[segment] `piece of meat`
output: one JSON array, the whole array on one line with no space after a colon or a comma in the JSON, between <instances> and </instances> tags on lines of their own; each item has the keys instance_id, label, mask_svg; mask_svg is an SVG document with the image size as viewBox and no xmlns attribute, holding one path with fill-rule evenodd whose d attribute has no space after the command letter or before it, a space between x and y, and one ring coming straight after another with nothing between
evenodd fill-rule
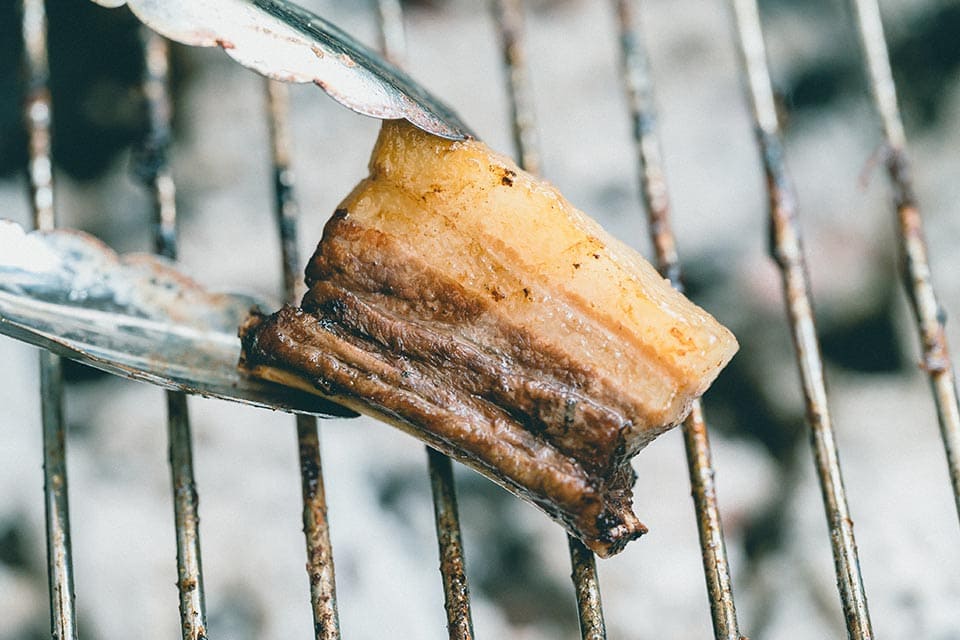
<instances>
[{"instance_id":1,"label":"piece of meat","mask_svg":"<svg viewBox=\"0 0 960 640\"><path fill-rule=\"evenodd\" d=\"M406 430L536 504L601 556L613 555L646 530L631 510L634 475L629 459L656 436L680 422L738 348L732 334L670 286L645 260L570 205L554 187L529 175L478 141L453 142L430 136L404 122L385 122L371 160L370 174L336 210L306 271L308 290L299 309L287 307L270 317L254 315L241 330L244 348L242 366L249 374L319 393Z\"/></svg>"}]
</instances>

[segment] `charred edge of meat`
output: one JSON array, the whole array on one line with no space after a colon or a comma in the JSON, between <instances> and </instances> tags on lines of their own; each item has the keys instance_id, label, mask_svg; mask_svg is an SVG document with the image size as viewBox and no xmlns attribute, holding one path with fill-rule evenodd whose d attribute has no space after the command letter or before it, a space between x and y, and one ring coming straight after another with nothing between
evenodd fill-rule
<instances>
[{"instance_id":1,"label":"charred edge of meat","mask_svg":"<svg viewBox=\"0 0 960 640\"><path fill-rule=\"evenodd\" d=\"M603 558L614 554L647 530L631 511L634 471L627 461L608 468L607 475L560 450L540 428L530 428L530 421L499 405L505 400L456 383L463 368L477 365L470 360L453 363L448 379L428 360L411 356L409 346L403 355L371 338L369 334L381 320L374 311L356 305L341 291L340 303L321 304L322 312L311 313L289 306L269 317L254 313L240 329L243 347L241 366L248 374L330 396L336 401L395 425L478 471L547 512ZM426 331L409 323L411 334ZM435 342L449 336L432 336ZM356 327L365 324L364 332Z\"/></svg>"}]
</instances>

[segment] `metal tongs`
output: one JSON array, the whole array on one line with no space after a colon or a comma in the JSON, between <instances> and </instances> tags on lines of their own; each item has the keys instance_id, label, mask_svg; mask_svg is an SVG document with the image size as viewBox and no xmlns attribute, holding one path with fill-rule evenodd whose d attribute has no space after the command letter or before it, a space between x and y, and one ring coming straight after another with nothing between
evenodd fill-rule
<instances>
[{"instance_id":1,"label":"metal tongs","mask_svg":"<svg viewBox=\"0 0 960 640\"><path fill-rule=\"evenodd\" d=\"M405 73L328 21L287 0L93 0L98 4L109 7L126 5L148 27L168 38L184 44L202 47L219 46L241 64L271 78L285 82L316 84L335 100L356 113L381 119L404 119L427 132L449 139L462 139L474 136L454 112Z\"/></svg>"},{"instance_id":2,"label":"metal tongs","mask_svg":"<svg viewBox=\"0 0 960 640\"><path fill-rule=\"evenodd\" d=\"M207 292L193 280L177 272L171 262L149 255L119 256L92 236L69 230L27 233L16 223L0 221L0 332L111 373L176 390L280 410L324 416L356 416L354 412L318 396L241 376L237 369L241 345L236 330L251 308L261 303L246 295ZM286 0L93 0L106 7L128 6L148 27L173 40L193 46L219 46L241 64L271 78L287 82L313 82L341 104L359 114L384 119L405 119L427 132L450 139L474 137L456 114L411 78L333 24Z\"/></svg>"}]
</instances>

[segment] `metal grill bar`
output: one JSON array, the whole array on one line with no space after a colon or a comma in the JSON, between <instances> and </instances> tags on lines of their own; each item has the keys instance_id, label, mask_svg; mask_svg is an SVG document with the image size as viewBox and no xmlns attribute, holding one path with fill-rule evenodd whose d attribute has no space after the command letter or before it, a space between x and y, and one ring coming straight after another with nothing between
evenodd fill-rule
<instances>
[{"instance_id":1,"label":"metal grill bar","mask_svg":"<svg viewBox=\"0 0 960 640\"><path fill-rule=\"evenodd\" d=\"M314 621L314 635L319 640L336 640L341 638L336 595L334 564L327 522L327 510L320 455L318 426L314 418L298 415L297 432L302 484L304 533L306 537L308 559L307 566L310 582L311 603Z\"/></svg>"},{"instance_id":2,"label":"metal grill bar","mask_svg":"<svg viewBox=\"0 0 960 640\"><path fill-rule=\"evenodd\" d=\"M898 237L902 276L914 313L920 337L922 353L922 367L928 374L933 392L957 511L960 517L960 414L955 375L945 332L945 314L939 304L933 285L920 211L911 180L906 138L897 103L896 88L892 76L879 8L875 0L852 0L851 4L856 18L858 32L866 59L867 73L874 104L879 116L886 147L886 163L898 219Z\"/></svg>"},{"instance_id":3,"label":"metal grill bar","mask_svg":"<svg viewBox=\"0 0 960 640\"><path fill-rule=\"evenodd\" d=\"M194 477L190 426L186 395L167 391L169 456L173 489L177 556L179 604L183 640L201 640L206 638L206 614L199 537L198 496ZM143 86L148 128L145 140L139 151L136 171L151 192L154 210L154 240L156 253L173 260L177 257L175 186L167 160L167 149L170 141L171 105L169 94L169 47L166 40L149 29L143 28L142 35L145 63Z\"/></svg>"},{"instance_id":4,"label":"metal grill bar","mask_svg":"<svg viewBox=\"0 0 960 640\"><path fill-rule=\"evenodd\" d=\"M25 98L24 115L28 136L29 163L28 168L28 182L34 226L41 230L50 230L56 226L52 175L51 144L51 101L49 89L49 70L47 52L47 34L46 13L43 0L24 0L22 6L22 27L25 50L26 75L28 84Z\"/></svg>"},{"instance_id":5,"label":"metal grill bar","mask_svg":"<svg viewBox=\"0 0 960 640\"><path fill-rule=\"evenodd\" d=\"M606 640L606 632L594 554L584 546L580 540L568 535L568 543L572 568L572 579L574 583L578 605L578 614L582 638L586 640Z\"/></svg>"},{"instance_id":6,"label":"metal grill bar","mask_svg":"<svg viewBox=\"0 0 960 640\"><path fill-rule=\"evenodd\" d=\"M530 84L527 71L524 41L524 21L522 0L494 0L493 7L502 47L512 119L514 140L520 167L535 175L541 172L541 158ZM574 583L577 600L581 634L585 640L602 640L606 638L606 632L594 555L579 540L568 535L568 540L572 569L571 577Z\"/></svg>"},{"instance_id":7,"label":"metal grill bar","mask_svg":"<svg viewBox=\"0 0 960 640\"><path fill-rule=\"evenodd\" d=\"M426 446L427 456L437 535L439 556L449 637L453 640L472 640L474 633L465 559L452 463L448 457ZM403 23L403 11L399 0L377 0L376 5L381 49L388 60L400 66L405 56L405 31Z\"/></svg>"},{"instance_id":8,"label":"metal grill bar","mask_svg":"<svg viewBox=\"0 0 960 640\"><path fill-rule=\"evenodd\" d=\"M65 442L66 434L64 426L62 360L48 351L41 351L40 358L41 413L43 429L45 506L46 510L46 529L52 636L58 640L77 639L71 543L69 519Z\"/></svg>"},{"instance_id":9,"label":"metal grill bar","mask_svg":"<svg viewBox=\"0 0 960 640\"><path fill-rule=\"evenodd\" d=\"M380 49L388 60L399 66L405 56L406 48L406 39L403 21L403 10L400 0L376 0L378 31Z\"/></svg>"},{"instance_id":10,"label":"metal grill bar","mask_svg":"<svg viewBox=\"0 0 960 640\"><path fill-rule=\"evenodd\" d=\"M267 118L272 167L274 210L281 246L283 290L286 303L297 303L303 292L302 267L300 261L298 240L299 208L294 191L295 183L295 175L291 167L290 150L290 139L288 125L289 101L289 90L287 84L265 78Z\"/></svg>"},{"instance_id":11,"label":"metal grill bar","mask_svg":"<svg viewBox=\"0 0 960 640\"><path fill-rule=\"evenodd\" d=\"M66 434L63 410L63 380L61 359L47 351L40 351L39 360L48 576L52 637L56 640L76 640L77 636L66 462ZM28 137L28 185L34 227L40 230L52 230L56 223L54 205L51 152L51 103L48 85L49 77L46 14L43 0L23 0L22 31L24 40L27 87L24 106L24 116Z\"/></svg>"},{"instance_id":12,"label":"metal grill bar","mask_svg":"<svg viewBox=\"0 0 960 640\"><path fill-rule=\"evenodd\" d=\"M634 0L616 0L623 73L636 147L639 186L659 271L679 290L683 291L682 274L670 220L670 202L662 161L652 80L642 32L638 3ZM701 403L697 400L682 427L703 558L704 572L711 609L714 632L716 640L741 640L731 583L730 572L717 499L707 428Z\"/></svg>"},{"instance_id":13,"label":"metal grill bar","mask_svg":"<svg viewBox=\"0 0 960 640\"><path fill-rule=\"evenodd\" d=\"M297 415L296 420L303 507L303 528L305 536L311 605L314 625L314 635L317 640L338 640L340 633L336 594L334 562L330 537L320 452L318 421L314 416ZM287 123L289 89L286 84L265 79L274 189L274 208L282 250L283 283L284 297L288 303L296 304L301 294L302 285L297 233L299 210L294 193L294 175L291 168L289 137Z\"/></svg>"},{"instance_id":14,"label":"metal grill bar","mask_svg":"<svg viewBox=\"0 0 960 640\"><path fill-rule=\"evenodd\" d=\"M427 447L428 467L432 492L440 558L440 569L443 585L449 637L454 640L472 640L474 634L459 517L451 458Z\"/></svg>"},{"instance_id":15,"label":"metal grill bar","mask_svg":"<svg viewBox=\"0 0 960 640\"><path fill-rule=\"evenodd\" d=\"M798 214L794 192L786 172L783 149L756 0L732 0L740 59L755 120L757 138L763 161L769 195L771 254L781 271L789 323L798 361L817 470L829 528L838 584L849 637L860 640L873 637L851 518L849 513L827 399L822 361L817 338L806 266L796 219Z\"/></svg>"},{"instance_id":16,"label":"metal grill bar","mask_svg":"<svg viewBox=\"0 0 960 640\"><path fill-rule=\"evenodd\" d=\"M175 525L177 545L178 583L182 637L186 640L202 640L206 638L206 613L199 540L198 496L193 475L193 469L190 427L186 396L181 393L167 392L169 453L174 495Z\"/></svg>"},{"instance_id":17,"label":"metal grill bar","mask_svg":"<svg viewBox=\"0 0 960 640\"><path fill-rule=\"evenodd\" d=\"M536 125L536 118L527 71L524 38L524 21L522 0L494 0L493 5L494 13L498 27L507 79L512 128L520 166L530 173L537 175L542 172L539 137Z\"/></svg>"}]
</instances>

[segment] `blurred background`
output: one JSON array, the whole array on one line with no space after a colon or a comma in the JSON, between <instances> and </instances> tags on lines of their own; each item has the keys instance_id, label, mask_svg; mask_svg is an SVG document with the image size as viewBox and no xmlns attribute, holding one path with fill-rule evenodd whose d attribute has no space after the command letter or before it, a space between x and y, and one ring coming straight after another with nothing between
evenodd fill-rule
<instances>
[{"instance_id":1,"label":"blurred background","mask_svg":"<svg viewBox=\"0 0 960 640\"><path fill-rule=\"evenodd\" d=\"M885 176L875 167L881 141L864 82L851 17L840 0L763 0L761 8L786 131L787 159L796 184L837 436L874 627L883 638L960 639L960 556L957 521L932 399L918 361L917 340L897 275L893 215ZM675 226L690 295L736 332L742 349L706 398L722 512L742 630L753 638L838 638L845 634L777 272L766 255L766 195L736 64L729 10L724 2L652 0L640 3L655 81ZM162 391L71 365L66 403L75 576L81 638L172 638L178 635L175 546ZM235 640L310 637L295 428L289 416L196 398L191 401L210 637ZM446 635L429 485L422 444L388 427L364 419L322 422L321 431L342 628L346 638L442 638ZM279 298L280 262L273 221L263 80L216 51L174 47L175 139L171 155L178 192L182 269L206 286ZM150 202L131 172L131 148L142 136L138 23L125 8L112 10L77 1L48 3L57 208L62 225L88 230L121 252L150 250ZM528 53L546 175L572 202L643 253L650 254L637 188L612 2L539 0L527 2ZM882 4L938 290L947 314L960 314L960 4L953 0L885 0ZM709 613L681 434L674 429L637 456L636 511L652 532L599 567L609 635L615 639L710 637ZM565 535L546 517L470 471L456 469L476 630L479 638L578 638ZM0 640L48 638L39 402L35 349L0 338ZM486 2L433 0L407 3L408 69L447 102L495 149L513 152L497 34ZM378 124L337 106L313 86L293 86L291 124L300 203L302 254L311 252L329 214L363 174ZM24 172L26 149L21 117L19 2L0 0L0 217L29 221ZM370 44L376 44L374 13L366 2L315 0L302 3ZM960 328L948 323L949 341L960 346Z\"/></svg>"}]
</instances>

